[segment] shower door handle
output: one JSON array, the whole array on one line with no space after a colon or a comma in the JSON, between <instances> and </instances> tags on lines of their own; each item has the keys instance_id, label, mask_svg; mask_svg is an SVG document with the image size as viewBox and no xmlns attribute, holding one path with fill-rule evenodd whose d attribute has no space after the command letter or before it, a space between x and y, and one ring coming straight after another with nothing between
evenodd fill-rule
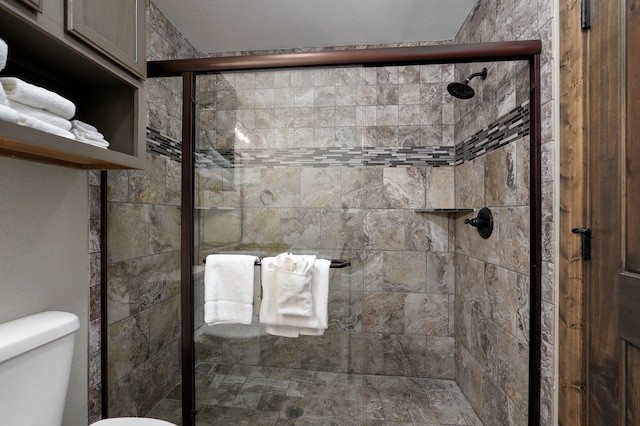
<instances>
[{"instance_id":1,"label":"shower door handle","mask_svg":"<svg viewBox=\"0 0 640 426\"><path fill-rule=\"evenodd\" d=\"M576 228L572 229L572 233L580 235L581 239L581 256L583 260L591 260L591 237L592 231L588 228L583 228Z\"/></svg>"}]
</instances>

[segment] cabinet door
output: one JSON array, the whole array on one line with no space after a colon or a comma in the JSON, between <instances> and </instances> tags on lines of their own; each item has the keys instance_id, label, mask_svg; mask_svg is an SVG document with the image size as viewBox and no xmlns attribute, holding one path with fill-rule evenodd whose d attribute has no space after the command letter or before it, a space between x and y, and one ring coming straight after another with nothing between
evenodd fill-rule
<instances>
[{"instance_id":1,"label":"cabinet door","mask_svg":"<svg viewBox=\"0 0 640 426\"><path fill-rule=\"evenodd\" d=\"M145 42L145 0L67 0L67 27L68 31L99 50L139 76L144 77L146 73Z\"/></svg>"},{"instance_id":2,"label":"cabinet door","mask_svg":"<svg viewBox=\"0 0 640 426\"><path fill-rule=\"evenodd\" d=\"M35 11L42 12L42 0L21 0L19 1Z\"/></svg>"}]
</instances>

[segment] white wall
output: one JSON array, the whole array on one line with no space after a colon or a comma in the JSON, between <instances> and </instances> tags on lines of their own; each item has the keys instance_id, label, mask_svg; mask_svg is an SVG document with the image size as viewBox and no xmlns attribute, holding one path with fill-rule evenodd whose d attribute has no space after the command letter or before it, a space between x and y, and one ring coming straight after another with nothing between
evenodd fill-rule
<instances>
[{"instance_id":1,"label":"white wall","mask_svg":"<svg viewBox=\"0 0 640 426\"><path fill-rule=\"evenodd\" d=\"M25 161L0 156L0 323L45 310L61 310L77 314L81 320L81 327L77 334L72 374L63 424L71 426L86 425L88 421L87 406L87 336L88 300L88 201L87 172Z\"/></svg>"}]
</instances>

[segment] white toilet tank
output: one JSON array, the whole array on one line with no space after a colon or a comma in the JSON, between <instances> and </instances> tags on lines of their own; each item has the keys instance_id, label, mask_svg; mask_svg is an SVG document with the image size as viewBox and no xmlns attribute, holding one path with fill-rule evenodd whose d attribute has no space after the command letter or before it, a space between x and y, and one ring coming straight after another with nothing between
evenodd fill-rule
<instances>
[{"instance_id":1,"label":"white toilet tank","mask_svg":"<svg viewBox=\"0 0 640 426\"><path fill-rule=\"evenodd\" d=\"M75 334L80 324L79 319L76 315L64 312L51 311L35 314L5 323L0 324L0 425L41 426L45 425L57 426L61 425L71 369Z\"/></svg>"}]
</instances>

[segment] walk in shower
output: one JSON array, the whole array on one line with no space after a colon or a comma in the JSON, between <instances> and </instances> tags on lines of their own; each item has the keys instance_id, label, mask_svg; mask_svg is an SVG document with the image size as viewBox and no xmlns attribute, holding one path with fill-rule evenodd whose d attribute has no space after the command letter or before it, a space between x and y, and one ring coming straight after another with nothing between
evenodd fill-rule
<instances>
[{"instance_id":1,"label":"walk in shower","mask_svg":"<svg viewBox=\"0 0 640 426\"><path fill-rule=\"evenodd\" d=\"M449 216L416 212L427 207L454 207L453 103L442 94L442 84L454 76L452 64L396 67L353 67L210 74L197 76L195 171L196 252L200 260L213 253L249 253L264 257L284 252L350 261L348 267L331 269L328 306L329 327L323 336L280 337L267 334L257 315L251 326L233 325L210 326L203 324L202 278L195 279L195 304L196 402L201 408L196 424L229 423L258 418L266 424L302 416L310 423L361 424L368 418L411 422L410 414L395 408L384 415L382 401L376 407L365 405L365 391L369 379L412 390L418 377L454 379L453 260L449 242ZM476 418L467 404L456 415ZM449 395L446 387L437 391Z\"/></svg>"},{"instance_id":2,"label":"walk in shower","mask_svg":"<svg viewBox=\"0 0 640 426\"><path fill-rule=\"evenodd\" d=\"M460 46L431 46L415 49L381 49L150 63L151 78L182 75L185 104L182 167L182 381L167 398L182 398L184 425L275 424L523 424L537 416L537 374L538 328L539 191L536 142L539 138L538 41ZM211 326L204 324L204 260L208 254L226 253L271 256L286 252L336 260L329 279L328 328L321 336L284 337L267 333L260 321L260 267L255 267L254 314L252 325L227 324ZM486 66L486 78L471 81L475 97L456 100L446 90L448 83L459 81ZM470 223L482 207L490 207L494 224L492 236L484 239Z\"/></svg>"}]
</instances>

